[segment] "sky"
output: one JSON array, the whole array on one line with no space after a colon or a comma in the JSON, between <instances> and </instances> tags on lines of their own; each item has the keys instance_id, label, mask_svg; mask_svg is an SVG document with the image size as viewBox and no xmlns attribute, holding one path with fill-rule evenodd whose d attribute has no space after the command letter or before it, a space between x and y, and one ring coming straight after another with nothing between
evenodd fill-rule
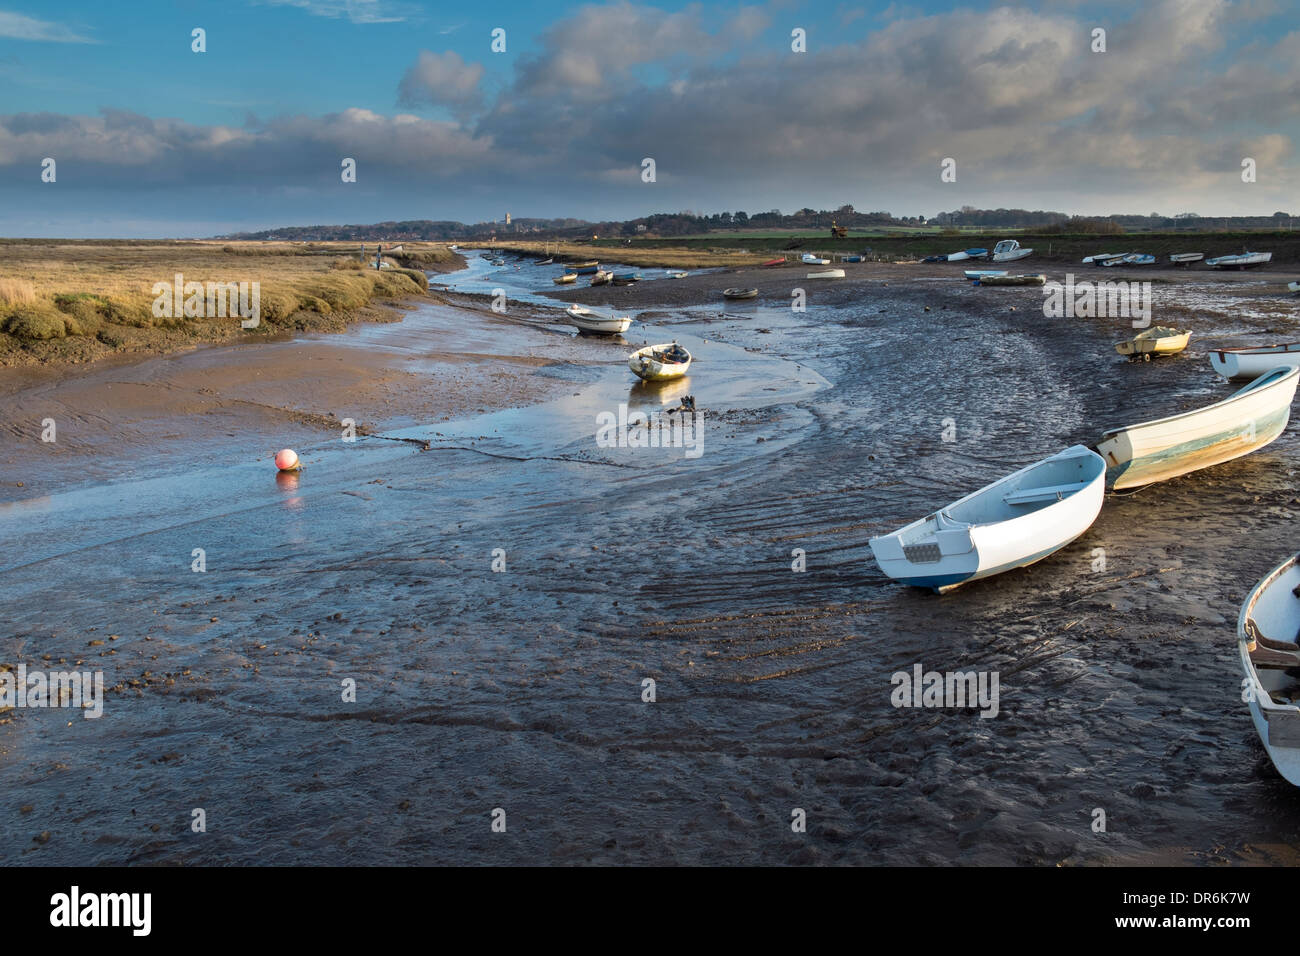
<instances>
[{"instance_id":1,"label":"sky","mask_svg":"<svg viewBox=\"0 0 1300 956\"><path fill-rule=\"evenodd\" d=\"M1300 0L1053 0L1005 4L799 2L717 3L560 2L422 3L412 0L134 0L130 3L0 1L0 235L39 237L197 237L285 226L426 219L482 222L512 216L624 219L655 213L853 207L926 217L965 205L1058 210L1077 214L1256 215L1300 211ZM343 182L342 163L356 162L356 182ZM1255 182L1243 182L1242 162L1254 160ZM206 51L194 52L193 30L204 30ZM943 160L951 158L956 181L943 181ZM42 181L46 159L54 159L54 182ZM654 182L642 175L646 158L654 160Z\"/></svg>"}]
</instances>

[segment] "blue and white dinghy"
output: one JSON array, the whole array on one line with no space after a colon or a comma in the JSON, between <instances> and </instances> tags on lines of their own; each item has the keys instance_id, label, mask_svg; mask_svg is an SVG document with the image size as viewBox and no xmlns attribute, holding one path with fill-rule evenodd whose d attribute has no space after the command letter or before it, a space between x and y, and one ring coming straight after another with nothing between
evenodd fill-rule
<instances>
[{"instance_id":1,"label":"blue and white dinghy","mask_svg":"<svg viewBox=\"0 0 1300 956\"><path fill-rule=\"evenodd\" d=\"M901 583L929 588L941 593L971 581L1032 564L1056 552L1086 532L1099 514L1104 496L1106 467L1104 460L1092 450L1078 444L1020 470L928 516L887 535L870 539L869 544L882 571Z\"/></svg>"}]
</instances>

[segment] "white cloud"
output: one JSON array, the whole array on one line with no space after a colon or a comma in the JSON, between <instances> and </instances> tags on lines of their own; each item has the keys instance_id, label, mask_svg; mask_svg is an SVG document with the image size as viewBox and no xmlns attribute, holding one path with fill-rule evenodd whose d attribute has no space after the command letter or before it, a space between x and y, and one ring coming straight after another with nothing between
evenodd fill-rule
<instances>
[{"instance_id":1,"label":"white cloud","mask_svg":"<svg viewBox=\"0 0 1300 956\"><path fill-rule=\"evenodd\" d=\"M94 39L75 32L64 25L40 20L20 14L6 11L0 11L0 37L23 40L68 43L97 43Z\"/></svg>"}]
</instances>

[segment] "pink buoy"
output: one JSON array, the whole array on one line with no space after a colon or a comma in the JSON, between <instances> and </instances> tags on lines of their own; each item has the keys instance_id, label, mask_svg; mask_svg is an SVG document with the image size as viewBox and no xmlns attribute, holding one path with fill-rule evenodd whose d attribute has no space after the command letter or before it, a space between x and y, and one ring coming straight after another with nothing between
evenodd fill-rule
<instances>
[{"instance_id":1,"label":"pink buoy","mask_svg":"<svg viewBox=\"0 0 1300 956\"><path fill-rule=\"evenodd\" d=\"M285 448L278 452L275 457L275 463L280 471L296 471L301 469L301 463L297 454L294 450Z\"/></svg>"}]
</instances>

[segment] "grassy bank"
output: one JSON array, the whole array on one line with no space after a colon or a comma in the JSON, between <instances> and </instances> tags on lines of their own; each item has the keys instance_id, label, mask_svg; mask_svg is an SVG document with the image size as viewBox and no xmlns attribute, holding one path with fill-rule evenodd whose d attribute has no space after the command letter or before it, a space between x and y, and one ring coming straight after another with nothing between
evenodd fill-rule
<instances>
[{"instance_id":1,"label":"grassy bank","mask_svg":"<svg viewBox=\"0 0 1300 956\"><path fill-rule=\"evenodd\" d=\"M1015 238L1035 251L1032 261L1070 263L1099 252L1144 252L1165 260L1174 252L1203 252L1207 258L1246 251L1273 251L1272 266L1300 273L1300 231L1261 232L1149 233L1129 235L1081 235L1036 233L1026 230L1011 233L1006 230L952 234L937 232L905 235L853 235L841 240L823 236L765 233L723 232L694 237L638 238L627 244L625 239L603 239L561 244L536 242L500 242L488 245L499 249L537 255L546 250L565 258L604 258L634 265L676 267L738 266L755 264L776 255L808 252L832 254L868 253L872 259L903 260L951 253L974 247L992 248L1000 239Z\"/></svg>"},{"instance_id":2,"label":"grassy bank","mask_svg":"<svg viewBox=\"0 0 1300 956\"><path fill-rule=\"evenodd\" d=\"M377 319L393 314L382 306L427 293L425 269L449 265L458 258L441 245L406 246L385 270L373 270L361 261L358 243L167 242L30 240L0 240L0 366L88 361L113 352L135 351L164 352L194 344L298 330L337 330L358 319ZM154 283L173 283L179 273L186 283L260 283L259 323L256 329L242 329L239 315L220 317L155 316Z\"/></svg>"}]
</instances>

